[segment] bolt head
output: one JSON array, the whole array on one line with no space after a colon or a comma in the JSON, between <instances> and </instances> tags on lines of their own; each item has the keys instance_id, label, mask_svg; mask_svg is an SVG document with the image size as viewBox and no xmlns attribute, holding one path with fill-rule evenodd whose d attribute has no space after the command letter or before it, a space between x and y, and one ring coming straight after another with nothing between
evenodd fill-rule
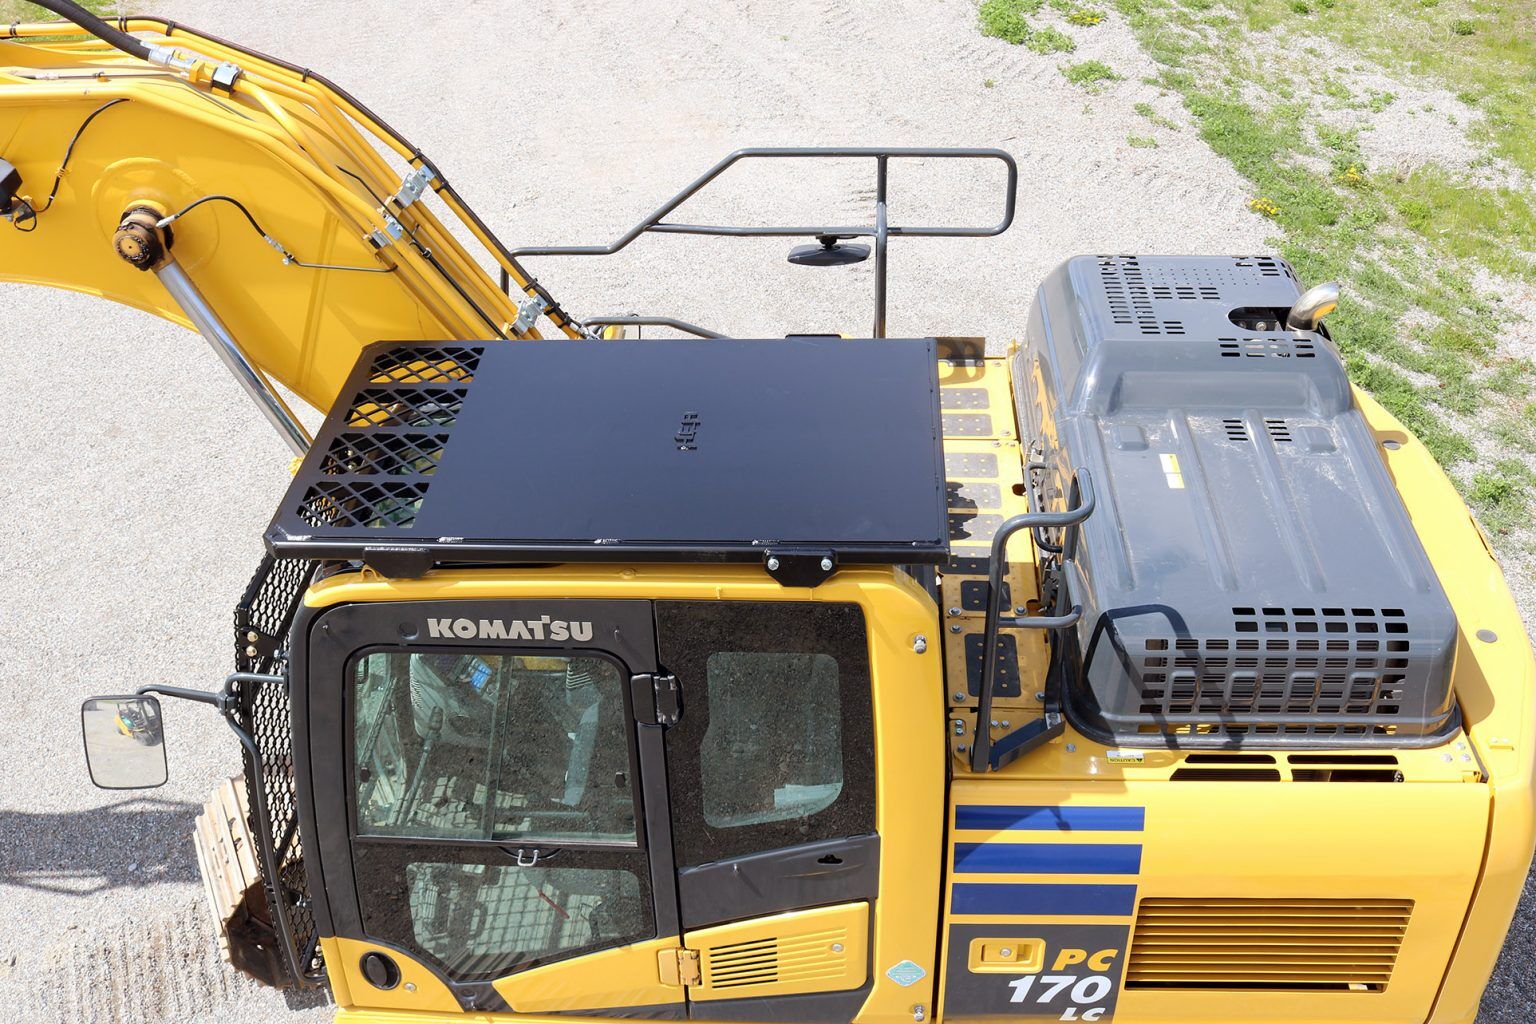
<instances>
[{"instance_id":1,"label":"bolt head","mask_svg":"<svg viewBox=\"0 0 1536 1024\"><path fill-rule=\"evenodd\" d=\"M833 567L833 560L829 557L823 557L820 562L820 568L824 571L830 572Z\"/></svg>"},{"instance_id":2,"label":"bolt head","mask_svg":"<svg viewBox=\"0 0 1536 1024\"><path fill-rule=\"evenodd\" d=\"M1005 947L1000 950L1000 955L1005 958L1008 958L1012 956L1012 951L1009 947Z\"/></svg>"},{"instance_id":3,"label":"bolt head","mask_svg":"<svg viewBox=\"0 0 1536 1024\"><path fill-rule=\"evenodd\" d=\"M966 698L966 694L962 692L957 691L952 695L954 702L963 702Z\"/></svg>"},{"instance_id":4,"label":"bolt head","mask_svg":"<svg viewBox=\"0 0 1536 1024\"><path fill-rule=\"evenodd\" d=\"M770 571L777 571L780 567L780 560L776 557L770 557L767 562L767 566Z\"/></svg>"},{"instance_id":5,"label":"bolt head","mask_svg":"<svg viewBox=\"0 0 1536 1024\"><path fill-rule=\"evenodd\" d=\"M958 617L961 613L961 609L958 607L950 607L948 610L948 614L952 617Z\"/></svg>"},{"instance_id":6,"label":"bolt head","mask_svg":"<svg viewBox=\"0 0 1536 1024\"><path fill-rule=\"evenodd\" d=\"M1075 753L1077 748L1074 743L1068 743L1065 748L1068 753Z\"/></svg>"},{"instance_id":7,"label":"bolt head","mask_svg":"<svg viewBox=\"0 0 1536 1024\"><path fill-rule=\"evenodd\" d=\"M913 645L913 651L918 654L922 654L926 652L928 645L928 641L926 635L919 635L914 638Z\"/></svg>"},{"instance_id":8,"label":"bolt head","mask_svg":"<svg viewBox=\"0 0 1536 1024\"><path fill-rule=\"evenodd\" d=\"M835 953L842 953L844 950L844 945L841 943L833 943L831 946L831 951Z\"/></svg>"}]
</instances>

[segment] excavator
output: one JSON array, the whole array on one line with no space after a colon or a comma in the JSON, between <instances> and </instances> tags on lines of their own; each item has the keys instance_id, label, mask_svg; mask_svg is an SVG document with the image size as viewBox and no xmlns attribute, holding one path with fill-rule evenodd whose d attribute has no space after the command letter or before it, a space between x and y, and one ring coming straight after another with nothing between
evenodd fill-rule
<instances>
[{"instance_id":1,"label":"excavator","mask_svg":"<svg viewBox=\"0 0 1536 1024\"><path fill-rule=\"evenodd\" d=\"M92 781L108 789L156 786L167 778L160 700L200 701L227 721L245 768L209 800L195 843L223 955L244 973L284 989L329 986L339 1024L637 1019L885 1024L1033 1019L1124 1024L1471 1024L1510 923L1536 846L1536 676L1530 642L1488 542L1425 447L1349 379L1324 319L1341 298L1272 256L1080 255L1041 282L1000 355L972 337L885 337L886 249L897 238L997 236L1014 220L1018 171L1009 153L988 149L745 149L729 155L611 244L507 248L413 144L319 74L163 19L98 17L67 0L39 0L64 20L0 28L0 278L94 294L169 319L202 335L294 452L293 476L264 536L266 555L235 610L234 671L212 690L156 684L86 702L81 720ZM527 270L537 258L599 259L656 234L798 238L790 262L828 268L874 260L875 315L867 336L732 337L671 315L591 315L559 301ZM796 160L871 170L873 210L864 224L701 224L677 210L737 164ZM895 218L888 169L912 161L995 172L1000 219L965 227ZM293 411L300 402L324 415L316 434Z\"/></svg>"}]
</instances>

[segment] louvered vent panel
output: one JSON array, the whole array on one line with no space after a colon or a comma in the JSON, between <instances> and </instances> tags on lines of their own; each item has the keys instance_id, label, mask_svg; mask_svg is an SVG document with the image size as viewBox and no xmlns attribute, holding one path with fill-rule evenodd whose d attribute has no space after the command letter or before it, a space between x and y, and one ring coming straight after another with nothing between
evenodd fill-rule
<instances>
[{"instance_id":1,"label":"louvered vent panel","mask_svg":"<svg viewBox=\"0 0 1536 1024\"><path fill-rule=\"evenodd\" d=\"M1139 903L1125 985L1129 988L1187 988L1306 989L1381 991L1388 985L1413 906L1412 901L1376 899L1193 899L1148 897Z\"/></svg>"},{"instance_id":2,"label":"louvered vent panel","mask_svg":"<svg viewBox=\"0 0 1536 1024\"><path fill-rule=\"evenodd\" d=\"M771 937L713 947L702 950L702 980L706 987L719 990L771 984L794 985L841 979L848 973L848 936L845 928L834 928L807 934Z\"/></svg>"}]
</instances>

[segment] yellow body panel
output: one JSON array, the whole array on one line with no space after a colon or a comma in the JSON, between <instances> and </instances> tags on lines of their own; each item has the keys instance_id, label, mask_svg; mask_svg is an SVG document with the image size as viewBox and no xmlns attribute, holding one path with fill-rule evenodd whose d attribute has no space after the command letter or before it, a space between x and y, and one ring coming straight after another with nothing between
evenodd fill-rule
<instances>
[{"instance_id":1,"label":"yellow body panel","mask_svg":"<svg viewBox=\"0 0 1536 1024\"><path fill-rule=\"evenodd\" d=\"M499 979L493 986L517 1013L578 1012L582 1010L656 1005L682 1002L683 994L680 989L663 984L658 974L658 952L678 948L679 940L675 936L650 940L554 963Z\"/></svg>"},{"instance_id":2,"label":"yellow body panel","mask_svg":"<svg viewBox=\"0 0 1536 1024\"><path fill-rule=\"evenodd\" d=\"M937 610L931 598L904 573L887 569L845 569L816 589L781 587L757 567L606 566L602 568L562 566L545 569L436 571L418 579L386 579L366 570L332 577L313 586L304 600L314 608L351 602L536 598L643 598L659 600L848 601L863 607L869 640L874 707L877 802L876 826L881 838L881 868L872 938L873 987L856 1021L910 1024L917 1005L930 1015L937 967L938 890L941 873L944 787L943 684L939 647L932 633L937 624ZM905 988L885 974L887 968L909 959L925 971L925 981Z\"/></svg>"},{"instance_id":3,"label":"yellow body panel","mask_svg":"<svg viewBox=\"0 0 1536 1024\"><path fill-rule=\"evenodd\" d=\"M701 983L690 987L687 995L692 1002L859 989L868 978L867 964L870 904L860 903L796 911L690 931L683 936L686 948L700 952ZM708 1008L697 1011L696 1016L708 1018Z\"/></svg>"},{"instance_id":4,"label":"yellow body panel","mask_svg":"<svg viewBox=\"0 0 1536 1024\"><path fill-rule=\"evenodd\" d=\"M1345 1024L1422 1021L1456 941L1482 856L1489 793L1482 784L1344 784L1205 782L1136 782L1126 785L1084 780L1047 781L958 779L951 794L954 806L1126 807L1144 810L1146 826L1140 831L1098 832L1078 830L954 830L953 844L1056 846L1069 863L1083 844L1109 844L1140 848L1139 874L953 873L951 881L1065 886L1134 885L1137 901L1185 897L1197 904L1222 899L1266 901L1411 901L1412 909L1389 982L1382 992L1257 990L1238 998L1231 989L1123 989L1112 1017L1116 1024L1182 1024L1193 1021L1306 1022ZM1135 948L1134 915L1058 914L1036 917L955 914L950 907L945 926L1015 924L1027 942L1030 923L1122 924ZM1253 917L1253 928L1277 942L1284 940L1286 917L1268 912ZM1300 979L1326 978L1331 966L1306 955L1294 965ZM1125 965L1129 948L1121 945L1118 958L1104 958L1116 975ZM966 964L973 951L951 947L948 954ZM1002 984L993 970L982 983ZM1032 973L1022 964L1013 975Z\"/></svg>"},{"instance_id":5,"label":"yellow body panel","mask_svg":"<svg viewBox=\"0 0 1536 1024\"><path fill-rule=\"evenodd\" d=\"M327 973L338 1006L350 1006L355 999L370 1007L424 1011L460 1013L459 1005L448 986L441 981L433 971L404 952L390 946L339 937L321 939ZM360 964L361 958L373 950L389 956L400 968L400 983L392 989L382 990L372 985L363 974Z\"/></svg>"}]
</instances>

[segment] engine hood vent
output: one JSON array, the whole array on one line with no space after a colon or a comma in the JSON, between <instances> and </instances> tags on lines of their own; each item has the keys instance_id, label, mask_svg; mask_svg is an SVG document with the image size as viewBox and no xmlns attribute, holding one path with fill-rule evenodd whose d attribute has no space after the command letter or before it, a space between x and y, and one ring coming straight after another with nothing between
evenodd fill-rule
<instances>
[{"instance_id":1,"label":"engine hood vent","mask_svg":"<svg viewBox=\"0 0 1536 1024\"><path fill-rule=\"evenodd\" d=\"M1147 898L1138 907L1125 984L1131 988L1383 991L1389 983L1414 904L1409 900L1373 899L1287 899Z\"/></svg>"}]
</instances>

